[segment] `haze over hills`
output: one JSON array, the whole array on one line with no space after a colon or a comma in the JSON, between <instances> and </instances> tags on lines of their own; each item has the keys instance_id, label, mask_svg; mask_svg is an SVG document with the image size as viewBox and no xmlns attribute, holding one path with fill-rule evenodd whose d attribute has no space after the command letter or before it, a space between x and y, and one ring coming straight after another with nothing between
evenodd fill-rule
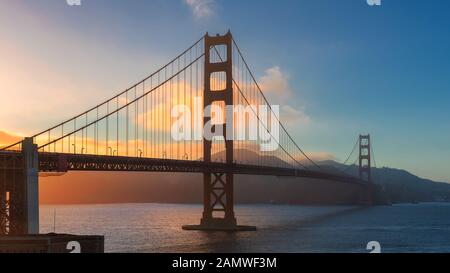
<instances>
[{"instance_id":1,"label":"haze over hills","mask_svg":"<svg viewBox=\"0 0 450 273\"><path fill-rule=\"evenodd\" d=\"M450 201L450 183L438 182L427 179L421 178L404 170L384 167L382 168L372 168L372 176L373 182L381 186L382 190L382 194L392 202L396 203L405 202L419 202L442 201ZM341 164L331 160L329 160L320 162L321 165L331 169L347 169L346 172L351 175L358 176L358 166L354 165L345 167Z\"/></svg>"}]
</instances>

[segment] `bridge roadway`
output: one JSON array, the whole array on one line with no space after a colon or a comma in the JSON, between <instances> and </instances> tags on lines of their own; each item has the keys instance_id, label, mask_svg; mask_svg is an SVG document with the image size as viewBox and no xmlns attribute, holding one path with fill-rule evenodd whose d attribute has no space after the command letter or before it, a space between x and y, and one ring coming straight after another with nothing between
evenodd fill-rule
<instances>
[{"instance_id":1,"label":"bridge roadway","mask_svg":"<svg viewBox=\"0 0 450 273\"><path fill-rule=\"evenodd\" d=\"M57 172L80 171L105 171L136 172L173 172L196 173L230 173L246 175L257 175L287 177L294 177L320 179L352 184L365 185L368 183L355 177L346 176L331 172L317 171L306 169L299 169L251 165L243 164L229 164L217 162L208 163L201 161L164 159L135 157L113 156L78 154L55 153L39 152L38 156L39 172ZM0 154L20 157L22 152L0 151Z\"/></svg>"}]
</instances>

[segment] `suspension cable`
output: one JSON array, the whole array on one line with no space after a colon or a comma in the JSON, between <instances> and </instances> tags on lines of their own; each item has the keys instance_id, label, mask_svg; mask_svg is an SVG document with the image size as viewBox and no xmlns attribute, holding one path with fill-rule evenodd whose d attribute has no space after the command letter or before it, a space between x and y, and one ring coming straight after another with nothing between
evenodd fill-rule
<instances>
[{"instance_id":1,"label":"suspension cable","mask_svg":"<svg viewBox=\"0 0 450 273\"><path fill-rule=\"evenodd\" d=\"M289 157L290 157L297 163L301 166L306 169L308 169L308 168L299 162L291 155L285 149L279 142L276 138L274 138L270 131L266 126L261 120L254 109L246 97L243 93L240 87L236 81L234 80L236 79L232 79L233 83L235 84L238 89L238 90L246 102L250 107L260 123L262 124L264 128L277 143ZM217 46L213 46L214 49L220 60L223 62L222 56L221 56L216 47Z\"/></svg>"},{"instance_id":2,"label":"suspension cable","mask_svg":"<svg viewBox=\"0 0 450 273\"><path fill-rule=\"evenodd\" d=\"M131 104L139 100L150 93L162 86L174 78L181 73L190 66L192 65L204 56L205 54L203 53L181 70L156 86L152 89L143 94L138 97L136 97L132 100L131 100L126 104L104 116L92 122L65 135L50 142L38 147L38 149L40 149L56 142L66 137L74 134L100 121L105 119L119 111L126 108L127 107Z\"/></svg>"},{"instance_id":3,"label":"suspension cable","mask_svg":"<svg viewBox=\"0 0 450 273\"><path fill-rule=\"evenodd\" d=\"M165 65L142 80L123 91L111 98L102 103L101 103L78 115L56 125L50 128L40 132L32 136L33 139L39 136L55 129L67 123L71 122L84 115L112 101L136 87L154 76L166 68L201 42L205 38L203 37L202 37L194 43L194 44L174 58ZM20 144L23 141L20 141L5 147L1 148L0 147L0 151L6 150Z\"/></svg>"},{"instance_id":4,"label":"suspension cable","mask_svg":"<svg viewBox=\"0 0 450 273\"><path fill-rule=\"evenodd\" d=\"M249 67L239 47L233 38L233 43L238 51L239 55L240 56L250 75L254 82L257 87L258 90L264 99L270 110L273 112L273 110L265 95L264 94L261 89ZM308 160L315 166L319 169L321 169L321 167L308 156L298 145L293 139L291 135L289 134L284 126L281 122L277 116L276 118L277 120L284 131L287 135L288 137L293 143L298 150L302 153L304 157Z\"/></svg>"},{"instance_id":5,"label":"suspension cable","mask_svg":"<svg viewBox=\"0 0 450 273\"><path fill-rule=\"evenodd\" d=\"M343 165L347 165L346 164L351 157L355 151L357 146L358 146L359 139L358 137L354 145L352 150L345 161L341 164Z\"/></svg>"}]
</instances>

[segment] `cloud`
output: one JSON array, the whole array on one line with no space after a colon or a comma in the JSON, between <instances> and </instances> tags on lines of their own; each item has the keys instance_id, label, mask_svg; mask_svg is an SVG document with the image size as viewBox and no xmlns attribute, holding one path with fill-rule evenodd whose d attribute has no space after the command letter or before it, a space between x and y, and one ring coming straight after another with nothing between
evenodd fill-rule
<instances>
[{"instance_id":1,"label":"cloud","mask_svg":"<svg viewBox=\"0 0 450 273\"><path fill-rule=\"evenodd\" d=\"M289 84L289 76L278 66L274 66L267 69L262 77L259 78L259 83L262 89L266 95L270 97L270 98L274 100L270 102L280 103L285 101L292 96L292 90Z\"/></svg>"},{"instance_id":2,"label":"cloud","mask_svg":"<svg viewBox=\"0 0 450 273\"><path fill-rule=\"evenodd\" d=\"M213 0L184 0L184 1L191 9L194 15L197 19L205 18L209 17L214 14L214 7L215 1Z\"/></svg>"},{"instance_id":3,"label":"cloud","mask_svg":"<svg viewBox=\"0 0 450 273\"><path fill-rule=\"evenodd\" d=\"M303 109L296 109L293 107L289 105L285 105L281 107L281 111L280 115L281 115L283 121L289 124L303 125L307 125L311 123L311 118L305 113Z\"/></svg>"},{"instance_id":4,"label":"cloud","mask_svg":"<svg viewBox=\"0 0 450 273\"><path fill-rule=\"evenodd\" d=\"M311 119L305 112L305 106L297 104L295 107L289 104L294 96L292 89L289 83L289 75L278 66L274 66L265 70L264 75L260 77L258 81L264 93L268 98L269 102L272 104L280 104L280 114L282 121L290 125L296 126L301 125L310 125Z\"/></svg>"}]
</instances>

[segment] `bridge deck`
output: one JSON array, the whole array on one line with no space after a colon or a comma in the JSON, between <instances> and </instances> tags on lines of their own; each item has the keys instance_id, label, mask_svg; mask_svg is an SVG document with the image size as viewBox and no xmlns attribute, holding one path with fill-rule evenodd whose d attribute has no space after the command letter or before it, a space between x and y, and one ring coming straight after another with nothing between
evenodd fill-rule
<instances>
[{"instance_id":1,"label":"bridge deck","mask_svg":"<svg viewBox=\"0 0 450 273\"><path fill-rule=\"evenodd\" d=\"M328 172L278 167L266 167L253 165L239 164L229 164L216 162L208 163L201 161L196 161L165 159L112 156L86 155L74 154L46 153L40 152L39 155L39 172L46 172L88 171L154 172L174 172L197 173L225 173L230 172L235 174L272 176L308 178L328 180L345 183L358 184L365 184L367 183L356 178ZM20 156L20 152L0 152L0 153Z\"/></svg>"}]
</instances>

